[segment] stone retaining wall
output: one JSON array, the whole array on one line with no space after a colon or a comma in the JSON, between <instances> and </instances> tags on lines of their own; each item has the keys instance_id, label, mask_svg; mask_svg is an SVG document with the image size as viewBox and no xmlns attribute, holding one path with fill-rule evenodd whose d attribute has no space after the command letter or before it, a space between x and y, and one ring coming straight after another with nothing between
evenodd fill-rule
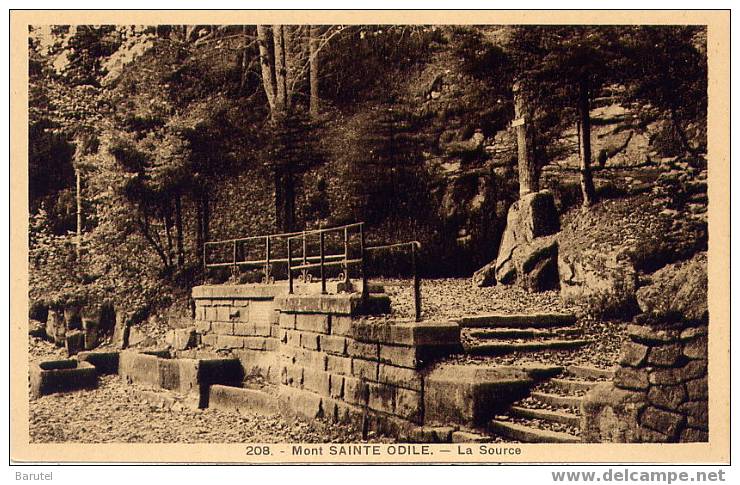
<instances>
[{"instance_id":1,"label":"stone retaining wall","mask_svg":"<svg viewBox=\"0 0 740 485\"><path fill-rule=\"evenodd\" d=\"M280 411L284 414L308 418L325 417L340 422L350 422L365 429L396 435L407 435L424 422L424 368L435 358L460 349L459 326L454 323L432 323L394 322L383 319L368 321L362 316L367 309L389 311L389 301L386 295L370 295L371 304L363 307L359 293L326 295L304 294L287 295L278 285L235 285L231 286L203 286L192 289L196 304L196 329L204 346L219 351L229 351L241 361L248 379L257 375L277 385Z\"/></svg>"},{"instance_id":2,"label":"stone retaining wall","mask_svg":"<svg viewBox=\"0 0 740 485\"><path fill-rule=\"evenodd\" d=\"M627 332L629 339L623 344L620 361L613 382L602 384L589 393L584 400L583 427L584 440L590 442L708 442L708 384L707 380L708 344L707 324L675 324L671 325L630 325Z\"/></svg>"}]
</instances>

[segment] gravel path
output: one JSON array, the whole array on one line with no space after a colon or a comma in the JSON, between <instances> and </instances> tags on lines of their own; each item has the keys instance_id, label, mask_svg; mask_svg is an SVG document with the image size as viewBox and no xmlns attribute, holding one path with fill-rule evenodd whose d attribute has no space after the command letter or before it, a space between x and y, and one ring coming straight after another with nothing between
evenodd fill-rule
<instances>
[{"instance_id":1,"label":"gravel path","mask_svg":"<svg viewBox=\"0 0 740 485\"><path fill-rule=\"evenodd\" d=\"M43 396L30 402L29 419L30 441L36 443L56 442L101 443L289 443L363 442L361 434L347 427L316 420L309 423L299 421L291 422L278 416L243 415L212 410L180 410L164 409L140 400L135 393L136 386L127 385L117 376L101 376L98 388ZM30 337L29 342L29 358L30 362L66 358L65 351L46 341ZM370 441L379 441L371 436Z\"/></svg>"},{"instance_id":2,"label":"gravel path","mask_svg":"<svg viewBox=\"0 0 740 485\"><path fill-rule=\"evenodd\" d=\"M578 307L563 305L558 291L549 291L537 293L531 293L514 286L496 286L481 288L473 285L470 278L447 278L445 279L423 279L421 284L423 319L429 321L446 320L472 314L499 312L526 312L531 311L548 312L576 312ZM413 288L411 279L374 279L370 282L383 284L386 294L390 296L392 304L392 312L389 316L376 318L412 319L414 313Z\"/></svg>"},{"instance_id":3,"label":"gravel path","mask_svg":"<svg viewBox=\"0 0 740 485\"><path fill-rule=\"evenodd\" d=\"M29 430L31 442L122 443L274 443L365 442L360 435L347 427L329 424L318 420L311 423L297 421L292 423L278 416L246 415L222 412L213 409L199 410L170 410L151 405L138 399L132 386L124 384L118 376L102 376L98 389L49 395L30 402Z\"/></svg>"}]
</instances>

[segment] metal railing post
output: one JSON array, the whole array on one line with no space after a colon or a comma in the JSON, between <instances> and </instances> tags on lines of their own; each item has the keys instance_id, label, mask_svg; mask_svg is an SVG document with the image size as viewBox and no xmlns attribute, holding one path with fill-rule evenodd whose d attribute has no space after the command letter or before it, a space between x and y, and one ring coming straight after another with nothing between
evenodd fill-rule
<instances>
[{"instance_id":1,"label":"metal railing post","mask_svg":"<svg viewBox=\"0 0 740 485\"><path fill-rule=\"evenodd\" d=\"M411 246L411 256L413 280L414 294L415 321L420 322L422 318L421 317L421 303L420 280L418 272L417 263L417 243L412 241Z\"/></svg>"},{"instance_id":2,"label":"metal railing post","mask_svg":"<svg viewBox=\"0 0 740 485\"><path fill-rule=\"evenodd\" d=\"M344 281L346 289L345 291L349 290L350 277L349 274L349 240L348 229L346 226L343 231L344 235L344 262L343 266L344 272Z\"/></svg>"},{"instance_id":3,"label":"metal railing post","mask_svg":"<svg viewBox=\"0 0 740 485\"><path fill-rule=\"evenodd\" d=\"M326 288L326 284L325 265L324 267L325 259L325 255L324 251L325 247L325 233L323 230L319 233L320 239L320 266L321 288L321 294L327 294Z\"/></svg>"},{"instance_id":4,"label":"metal railing post","mask_svg":"<svg viewBox=\"0 0 740 485\"><path fill-rule=\"evenodd\" d=\"M363 305L367 302L369 291L367 277L366 257L365 252L365 242L364 225L360 223L360 256L361 262L362 284L362 295Z\"/></svg>"},{"instance_id":5,"label":"metal railing post","mask_svg":"<svg viewBox=\"0 0 740 485\"><path fill-rule=\"evenodd\" d=\"M236 264L237 248L237 244L236 240L233 241L232 262L233 266L232 267L232 273L235 279L236 279L237 274L238 270Z\"/></svg>"},{"instance_id":6,"label":"metal railing post","mask_svg":"<svg viewBox=\"0 0 740 485\"><path fill-rule=\"evenodd\" d=\"M204 274L204 282L207 276L208 267L207 256L207 247L208 243L204 241L203 248L203 254Z\"/></svg>"},{"instance_id":7,"label":"metal railing post","mask_svg":"<svg viewBox=\"0 0 740 485\"><path fill-rule=\"evenodd\" d=\"M289 294L293 294L293 284L292 265L292 261L291 240L290 236L287 240L287 258L288 260L287 267L289 286Z\"/></svg>"},{"instance_id":8,"label":"metal railing post","mask_svg":"<svg viewBox=\"0 0 740 485\"><path fill-rule=\"evenodd\" d=\"M268 283L270 282L270 275L271 271L270 264L270 254L271 250L270 237L269 234L266 238L266 246L265 269L265 282Z\"/></svg>"},{"instance_id":9,"label":"metal railing post","mask_svg":"<svg viewBox=\"0 0 740 485\"><path fill-rule=\"evenodd\" d=\"M305 229L302 233L302 265L306 266L307 262L307 249L306 232ZM302 272L303 282L306 283L308 282L308 270L303 268Z\"/></svg>"}]
</instances>

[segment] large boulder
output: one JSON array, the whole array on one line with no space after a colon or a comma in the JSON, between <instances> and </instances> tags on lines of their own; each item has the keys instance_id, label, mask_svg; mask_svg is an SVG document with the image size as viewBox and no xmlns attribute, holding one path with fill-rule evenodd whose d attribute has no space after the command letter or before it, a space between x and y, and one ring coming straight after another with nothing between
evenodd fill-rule
<instances>
[{"instance_id":1,"label":"large boulder","mask_svg":"<svg viewBox=\"0 0 740 485\"><path fill-rule=\"evenodd\" d=\"M658 320L673 319L678 319L690 322L706 322L708 317L708 308L707 291L708 287L707 268L707 252L700 252L690 259L686 261L668 265L648 276L650 283L638 289L636 296L641 311Z\"/></svg>"},{"instance_id":2,"label":"large boulder","mask_svg":"<svg viewBox=\"0 0 740 485\"><path fill-rule=\"evenodd\" d=\"M480 269L473 277L474 284L481 286L489 286L497 282L501 284L517 284L531 291L542 291L558 287L557 264L558 243L555 234L560 230L559 218L552 193L545 190L525 195L510 207L507 217L507 222L496 261Z\"/></svg>"}]
</instances>

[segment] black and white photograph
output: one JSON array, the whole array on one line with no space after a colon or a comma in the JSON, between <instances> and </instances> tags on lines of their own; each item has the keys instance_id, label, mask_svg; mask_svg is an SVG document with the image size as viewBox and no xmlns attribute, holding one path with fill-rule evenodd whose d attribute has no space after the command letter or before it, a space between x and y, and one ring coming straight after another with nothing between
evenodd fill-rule
<instances>
[{"instance_id":1,"label":"black and white photograph","mask_svg":"<svg viewBox=\"0 0 740 485\"><path fill-rule=\"evenodd\" d=\"M40 12L26 25L27 153L12 162L27 180L24 206L27 282L18 346L27 345L27 378L22 376L28 445L129 444L238 444L245 461L348 461L381 445L386 460L454 461L470 449L477 461L504 461L530 445L548 444L548 453L621 444L666 444L665 454L687 443L724 446L729 432L729 381L711 360L729 353L729 163L711 145L712 136L729 145L729 126L708 126L709 108L730 111L710 98L709 58L716 41L705 17L677 22L537 23L534 11L528 23L462 22L333 22L255 22L187 23L160 14L154 22L71 22ZM710 234L710 208L721 227L717 237ZM730 12L715 12L722 27ZM712 267L722 271L713 284Z\"/></svg>"}]
</instances>

